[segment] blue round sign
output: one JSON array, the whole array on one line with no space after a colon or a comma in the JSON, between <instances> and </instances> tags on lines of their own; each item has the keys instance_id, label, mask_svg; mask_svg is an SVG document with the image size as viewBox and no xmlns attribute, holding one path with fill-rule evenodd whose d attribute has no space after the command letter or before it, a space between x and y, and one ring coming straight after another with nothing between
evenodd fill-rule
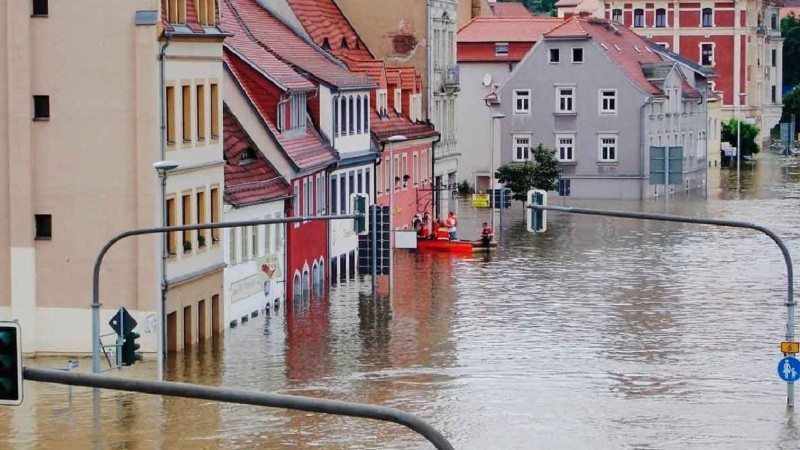
<instances>
[{"instance_id":1,"label":"blue round sign","mask_svg":"<svg viewBox=\"0 0 800 450\"><path fill-rule=\"evenodd\" d=\"M785 357L778 362L777 370L779 377L786 382L792 383L800 379L800 360L794 357Z\"/></svg>"}]
</instances>

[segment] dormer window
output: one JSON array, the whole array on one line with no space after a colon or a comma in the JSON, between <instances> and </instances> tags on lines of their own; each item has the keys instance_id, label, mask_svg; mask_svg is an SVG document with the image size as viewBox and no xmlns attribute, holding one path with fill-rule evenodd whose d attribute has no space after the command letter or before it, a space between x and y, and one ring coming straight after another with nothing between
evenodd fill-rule
<instances>
[{"instance_id":1,"label":"dormer window","mask_svg":"<svg viewBox=\"0 0 800 450\"><path fill-rule=\"evenodd\" d=\"M402 90L398 88L399 89L395 89L394 94L394 108L397 114L401 114L402 110Z\"/></svg>"},{"instance_id":2,"label":"dormer window","mask_svg":"<svg viewBox=\"0 0 800 450\"><path fill-rule=\"evenodd\" d=\"M377 106L378 114L383 117L387 116L388 106L388 93L384 90L379 90L378 93L378 99Z\"/></svg>"},{"instance_id":3,"label":"dormer window","mask_svg":"<svg viewBox=\"0 0 800 450\"><path fill-rule=\"evenodd\" d=\"M206 26L214 26L216 21L215 0L197 0L196 4L198 9L198 19L201 25Z\"/></svg>"},{"instance_id":4,"label":"dormer window","mask_svg":"<svg viewBox=\"0 0 800 450\"><path fill-rule=\"evenodd\" d=\"M331 50L329 40L328 42L328 38L324 38L324 39L321 45L321 48L327 51L329 51Z\"/></svg>"},{"instance_id":5,"label":"dormer window","mask_svg":"<svg viewBox=\"0 0 800 450\"><path fill-rule=\"evenodd\" d=\"M496 43L495 46L495 56L508 56L508 48L509 46L507 42L504 42L500 43Z\"/></svg>"},{"instance_id":6,"label":"dormer window","mask_svg":"<svg viewBox=\"0 0 800 450\"><path fill-rule=\"evenodd\" d=\"M342 40L340 46L341 49L347 49L349 48L348 45L346 38L342 38Z\"/></svg>"},{"instance_id":7,"label":"dormer window","mask_svg":"<svg viewBox=\"0 0 800 450\"><path fill-rule=\"evenodd\" d=\"M252 147L247 147L242 150L239 160L239 165L243 165L255 161L256 157L255 152Z\"/></svg>"},{"instance_id":8,"label":"dormer window","mask_svg":"<svg viewBox=\"0 0 800 450\"><path fill-rule=\"evenodd\" d=\"M304 129L306 125L306 93L294 93L290 95L288 102L278 108L278 126L281 131Z\"/></svg>"}]
</instances>

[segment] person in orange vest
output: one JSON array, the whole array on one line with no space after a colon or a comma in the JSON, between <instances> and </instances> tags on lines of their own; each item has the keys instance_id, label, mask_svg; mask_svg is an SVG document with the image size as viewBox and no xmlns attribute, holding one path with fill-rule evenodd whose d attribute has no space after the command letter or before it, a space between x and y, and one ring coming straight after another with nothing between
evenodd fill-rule
<instances>
[{"instance_id":1,"label":"person in orange vest","mask_svg":"<svg viewBox=\"0 0 800 450\"><path fill-rule=\"evenodd\" d=\"M450 235L445 223L441 219L436 222L437 226L437 230L435 235L437 240L449 240Z\"/></svg>"},{"instance_id":2,"label":"person in orange vest","mask_svg":"<svg viewBox=\"0 0 800 450\"><path fill-rule=\"evenodd\" d=\"M484 247L488 247L493 238L493 229L489 226L487 222L483 222L482 226L480 239Z\"/></svg>"}]
</instances>

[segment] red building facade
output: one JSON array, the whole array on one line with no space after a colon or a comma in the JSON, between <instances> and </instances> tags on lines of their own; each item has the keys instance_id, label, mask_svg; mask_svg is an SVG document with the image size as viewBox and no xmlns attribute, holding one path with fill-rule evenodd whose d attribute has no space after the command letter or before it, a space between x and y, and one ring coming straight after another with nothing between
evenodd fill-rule
<instances>
[{"instance_id":1,"label":"red building facade","mask_svg":"<svg viewBox=\"0 0 800 450\"><path fill-rule=\"evenodd\" d=\"M738 114L754 118L762 130L769 129L778 123L781 114L782 56L782 41L777 7L768 1L756 0L747 0L739 2L721 1L692 1L657 2L629 1L606 2L603 13L606 18L620 22L642 35L664 45L670 50L694 62L714 70L719 75L712 83L712 87L721 98L723 116Z\"/></svg>"}]
</instances>

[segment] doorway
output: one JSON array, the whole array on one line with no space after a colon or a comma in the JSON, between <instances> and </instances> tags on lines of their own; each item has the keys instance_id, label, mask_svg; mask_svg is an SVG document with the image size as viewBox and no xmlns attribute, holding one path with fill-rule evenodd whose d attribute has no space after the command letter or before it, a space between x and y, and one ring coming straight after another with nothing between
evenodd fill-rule
<instances>
[{"instance_id":1,"label":"doorway","mask_svg":"<svg viewBox=\"0 0 800 450\"><path fill-rule=\"evenodd\" d=\"M173 352L177 350L177 312L172 313L168 314L167 321L167 352Z\"/></svg>"},{"instance_id":2,"label":"doorway","mask_svg":"<svg viewBox=\"0 0 800 450\"><path fill-rule=\"evenodd\" d=\"M184 350L192 345L192 309L190 305L183 308L183 338Z\"/></svg>"},{"instance_id":3,"label":"doorway","mask_svg":"<svg viewBox=\"0 0 800 450\"><path fill-rule=\"evenodd\" d=\"M206 303L205 298L198 303L198 340L201 342L205 340L207 336L206 335Z\"/></svg>"},{"instance_id":4,"label":"doorway","mask_svg":"<svg viewBox=\"0 0 800 450\"><path fill-rule=\"evenodd\" d=\"M215 336L221 332L220 319L220 306L219 295L217 294L212 296L212 306L211 304L212 312L212 332Z\"/></svg>"}]
</instances>

